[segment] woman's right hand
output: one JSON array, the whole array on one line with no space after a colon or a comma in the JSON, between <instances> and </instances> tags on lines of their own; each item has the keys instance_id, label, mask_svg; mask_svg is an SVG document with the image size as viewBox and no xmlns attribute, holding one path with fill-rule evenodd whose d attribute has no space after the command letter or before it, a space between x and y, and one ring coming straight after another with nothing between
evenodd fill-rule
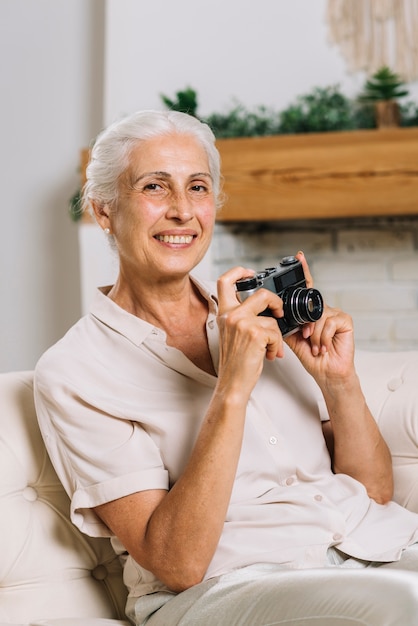
<instances>
[{"instance_id":1,"label":"woman's right hand","mask_svg":"<svg viewBox=\"0 0 418 626\"><path fill-rule=\"evenodd\" d=\"M235 285L236 281L253 275L253 271L240 267L235 267L222 275L218 280L218 292L219 306L218 323L220 334L220 357L218 377L225 383L233 386L235 381L241 395L245 389L248 398L262 371L264 359L273 360L277 357L283 357L283 340L275 317L283 317L283 303L279 296L268 290L262 289L257 291L242 303L238 301ZM274 317L258 315L268 307Z\"/></svg>"}]
</instances>

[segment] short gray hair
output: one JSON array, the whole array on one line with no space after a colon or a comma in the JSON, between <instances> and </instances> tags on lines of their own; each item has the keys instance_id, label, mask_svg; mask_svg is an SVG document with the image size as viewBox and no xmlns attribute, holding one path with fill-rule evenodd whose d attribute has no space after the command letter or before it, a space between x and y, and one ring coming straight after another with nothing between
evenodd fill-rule
<instances>
[{"instance_id":1,"label":"short gray hair","mask_svg":"<svg viewBox=\"0 0 418 626\"><path fill-rule=\"evenodd\" d=\"M83 190L83 210L89 209L93 200L100 205L115 206L118 198L118 182L121 175L128 168L130 152L139 142L160 136L175 133L192 136L200 143L207 153L210 173L212 177L216 205L218 209L222 204L220 161L220 156L215 144L215 137L209 126L190 115L175 111L162 111L146 110L137 112L112 124L98 135L91 152L91 157L86 172L86 183Z\"/></svg>"}]
</instances>

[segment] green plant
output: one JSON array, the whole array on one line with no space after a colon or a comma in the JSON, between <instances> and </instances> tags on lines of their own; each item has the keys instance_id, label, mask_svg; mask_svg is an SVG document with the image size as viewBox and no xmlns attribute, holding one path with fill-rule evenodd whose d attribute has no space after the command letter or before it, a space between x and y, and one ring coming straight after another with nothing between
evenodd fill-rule
<instances>
[{"instance_id":1,"label":"green plant","mask_svg":"<svg viewBox=\"0 0 418 626\"><path fill-rule=\"evenodd\" d=\"M366 104L362 105L355 103L342 94L338 86L332 86L324 88L314 88L311 92L297 98L296 102L283 111L279 112L264 106L259 106L249 110L241 103L235 102L232 108L224 113L216 112L205 117L204 121L210 125L217 138L245 137L284 134L346 130L357 128L373 128L375 124L372 110ZM161 95L163 103L170 109L192 112L197 118L197 98L196 91L190 87L185 90L177 92L175 100Z\"/></svg>"},{"instance_id":2,"label":"green plant","mask_svg":"<svg viewBox=\"0 0 418 626\"><path fill-rule=\"evenodd\" d=\"M75 222L80 221L83 211L81 201L82 203L82 194L79 188L73 195L70 199L69 204L69 212L71 219Z\"/></svg>"},{"instance_id":3,"label":"green plant","mask_svg":"<svg viewBox=\"0 0 418 626\"><path fill-rule=\"evenodd\" d=\"M381 68L366 81L363 93L359 96L359 100L363 102L374 102L384 100L395 100L404 96L408 95L408 91L405 87L404 83L400 77L386 66Z\"/></svg>"},{"instance_id":4,"label":"green plant","mask_svg":"<svg viewBox=\"0 0 418 626\"><path fill-rule=\"evenodd\" d=\"M279 132L284 134L297 133L322 132L340 130L347 130L355 128L355 119L353 115L352 103L348 98L341 93L338 86L331 86L324 88L315 88L309 93L298 97L295 103L292 104L280 114L280 121Z\"/></svg>"},{"instance_id":5,"label":"green plant","mask_svg":"<svg viewBox=\"0 0 418 626\"><path fill-rule=\"evenodd\" d=\"M376 119L375 112L373 104L369 103L362 103L354 101L352 103L353 129L372 129L376 128Z\"/></svg>"},{"instance_id":6,"label":"green plant","mask_svg":"<svg viewBox=\"0 0 418 626\"><path fill-rule=\"evenodd\" d=\"M177 99L172 99L162 93L160 96L163 102L169 109L189 114L197 118L197 111L198 105L197 94L195 90L191 87L187 87L183 90L178 91L175 95Z\"/></svg>"},{"instance_id":7,"label":"green plant","mask_svg":"<svg viewBox=\"0 0 418 626\"><path fill-rule=\"evenodd\" d=\"M206 117L204 121L211 127L217 138L247 137L271 135L280 133L279 126L280 126L278 113L263 106L256 107L253 111L247 109L244 105L237 103L231 110L225 113L214 113Z\"/></svg>"},{"instance_id":8,"label":"green plant","mask_svg":"<svg viewBox=\"0 0 418 626\"><path fill-rule=\"evenodd\" d=\"M407 127L418 126L418 104L412 101L404 104L400 105L401 119L401 125Z\"/></svg>"}]
</instances>

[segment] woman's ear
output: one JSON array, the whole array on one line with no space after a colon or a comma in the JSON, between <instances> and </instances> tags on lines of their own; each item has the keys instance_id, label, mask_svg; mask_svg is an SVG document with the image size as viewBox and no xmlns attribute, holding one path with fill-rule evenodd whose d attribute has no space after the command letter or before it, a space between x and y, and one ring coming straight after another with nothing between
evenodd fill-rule
<instances>
[{"instance_id":1,"label":"woman's ear","mask_svg":"<svg viewBox=\"0 0 418 626\"><path fill-rule=\"evenodd\" d=\"M97 203L96 201L92 201L92 205L96 219L96 220L103 230L107 229L107 233L111 231L110 216L110 212L109 207L106 203L105 205Z\"/></svg>"}]
</instances>

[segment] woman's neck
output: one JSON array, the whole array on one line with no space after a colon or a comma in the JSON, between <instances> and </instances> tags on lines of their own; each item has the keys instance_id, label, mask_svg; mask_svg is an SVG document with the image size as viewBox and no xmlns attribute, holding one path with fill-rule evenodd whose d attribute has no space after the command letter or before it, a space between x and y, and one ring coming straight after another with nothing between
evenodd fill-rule
<instances>
[{"instance_id":1,"label":"woman's neck","mask_svg":"<svg viewBox=\"0 0 418 626\"><path fill-rule=\"evenodd\" d=\"M208 303L188 276L184 282L166 286L160 285L158 290L145 288L133 290L130 286L126 288L118 280L108 294L111 299L130 313L164 330L167 336L167 344L180 350L196 365L201 369L211 374L216 375L209 349L206 332L206 323L208 312Z\"/></svg>"},{"instance_id":2,"label":"woman's neck","mask_svg":"<svg viewBox=\"0 0 418 626\"><path fill-rule=\"evenodd\" d=\"M168 322L194 314L196 307L200 309L202 301L206 302L191 280L189 276L177 280L154 283L141 280L132 285L119 276L107 296L128 312L149 322L164 328Z\"/></svg>"}]
</instances>

